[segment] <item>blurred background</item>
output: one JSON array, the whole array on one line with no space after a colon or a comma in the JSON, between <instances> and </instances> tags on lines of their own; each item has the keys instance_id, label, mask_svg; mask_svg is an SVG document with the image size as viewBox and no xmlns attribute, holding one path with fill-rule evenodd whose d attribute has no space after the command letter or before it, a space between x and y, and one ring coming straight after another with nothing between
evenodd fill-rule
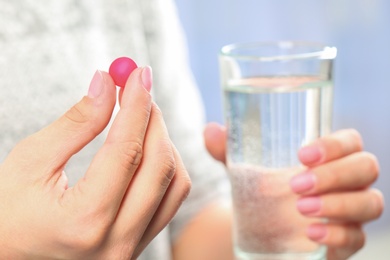
<instances>
[{"instance_id":1,"label":"blurred background","mask_svg":"<svg viewBox=\"0 0 390 260\"><path fill-rule=\"evenodd\" d=\"M390 0L302 0L298 1L290 0L213 0L198 0L194 1L176 0L188 42L191 65L206 106L207 121L223 122L221 93L219 85L218 52L223 45L238 42L280 40L298 40L317 41L338 47L338 56L336 60L335 73L334 129L355 128L359 130L365 140L365 149L378 157L381 167L381 175L375 186L383 192L386 202L390 201L390 189L386 187L390 182L390 84L387 78L390 74ZM383 216L377 221L366 226L368 237L366 247L351 259L358 260L390 260L390 210L386 208Z\"/></svg>"}]
</instances>

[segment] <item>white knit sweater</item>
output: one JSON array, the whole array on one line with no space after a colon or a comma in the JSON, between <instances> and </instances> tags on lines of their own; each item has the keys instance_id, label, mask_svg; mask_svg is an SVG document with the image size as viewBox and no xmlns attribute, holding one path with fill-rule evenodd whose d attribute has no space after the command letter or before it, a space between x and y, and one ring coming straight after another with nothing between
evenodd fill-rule
<instances>
[{"instance_id":1,"label":"white knit sweater","mask_svg":"<svg viewBox=\"0 0 390 260\"><path fill-rule=\"evenodd\" d=\"M204 115L199 93L194 84L188 65L184 39L173 2L169 0L59 0L55 1L35 0L0 0L0 162L4 159L10 150L18 141L55 120L87 93L89 82L96 69L107 70L111 61L120 56L129 56L135 59L140 66L149 65L153 67L154 77L153 96L163 112L170 135L182 156L193 182L193 188L189 197L169 227L160 234L148 247L140 259L170 259L170 251L171 243L188 220L207 203L219 196L217 187L225 180L223 167L212 160L208 155L203 145L202 134L204 123ZM83 175L94 154L102 143L105 132L70 161L66 169L71 184Z\"/></svg>"}]
</instances>

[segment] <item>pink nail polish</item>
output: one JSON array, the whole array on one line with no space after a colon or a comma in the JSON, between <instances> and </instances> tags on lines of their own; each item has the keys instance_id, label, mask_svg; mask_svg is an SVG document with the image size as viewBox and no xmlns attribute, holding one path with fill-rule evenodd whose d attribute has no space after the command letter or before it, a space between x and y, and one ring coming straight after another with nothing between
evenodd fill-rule
<instances>
[{"instance_id":1,"label":"pink nail polish","mask_svg":"<svg viewBox=\"0 0 390 260\"><path fill-rule=\"evenodd\" d=\"M316 224L309 226L306 232L307 236L311 239L315 241L319 241L323 239L327 234L327 228L323 225L319 224Z\"/></svg>"},{"instance_id":2,"label":"pink nail polish","mask_svg":"<svg viewBox=\"0 0 390 260\"><path fill-rule=\"evenodd\" d=\"M305 197L300 199L297 202L297 207L300 212L305 215L314 215L321 210L322 203L319 197Z\"/></svg>"},{"instance_id":3,"label":"pink nail polish","mask_svg":"<svg viewBox=\"0 0 390 260\"><path fill-rule=\"evenodd\" d=\"M153 80L152 71L151 67L147 66L142 69L142 73L141 76L143 85L145 89L146 89L149 93L152 87Z\"/></svg>"},{"instance_id":4,"label":"pink nail polish","mask_svg":"<svg viewBox=\"0 0 390 260\"><path fill-rule=\"evenodd\" d=\"M103 77L102 73L98 70L97 70L94 75L91 81L88 92L88 97L92 98L96 98L101 94L103 87L104 84Z\"/></svg>"},{"instance_id":5,"label":"pink nail polish","mask_svg":"<svg viewBox=\"0 0 390 260\"><path fill-rule=\"evenodd\" d=\"M313 173L309 172L306 172L295 176L291 179L290 184L291 187L293 191L297 193L301 193L306 192L314 188L316 181L316 177Z\"/></svg>"},{"instance_id":6,"label":"pink nail polish","mask_svg":"<svg viewBox=\"0 0 390 260\"><path fill-rule=\"evenodd\" d=\"M315 145L312 145L310 146L303 147L299 150L298 155L299 157L303 164L311 164L315 163L320 162L323 156L323 152L321 148Z\"/></svg>"}]
</instances>

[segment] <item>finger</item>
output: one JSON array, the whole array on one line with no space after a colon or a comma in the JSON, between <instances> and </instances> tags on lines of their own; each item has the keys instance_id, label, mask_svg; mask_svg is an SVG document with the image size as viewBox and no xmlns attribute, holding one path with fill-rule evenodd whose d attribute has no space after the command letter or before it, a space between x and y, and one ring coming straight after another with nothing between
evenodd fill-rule
<instances>
[{"instance_id":1,"label":"finger","mask_svg":"<svg viewBox=\"0 0 390 260\"><path fill-rule=\"evenodd\" d=\"M146 67L144 68L138 68L132 72L127 82L126 87L121 95L121 107L109 132L107 139L107 143L118 143L130 140L134 141L133 138L140 140L144 138L148 122L151 109L151 97L149 91L152 84L152 72L150 67ZM131 129L131 131L125 131L122 129Z\"/></svg>"},{"instance_id":2,"label":"finger","mask_svg":"<svg viewBox=\"0 0 390 260\"><path fill-rule=\"evenodd\" d=\"M343 158L312 168L301 174L299 174L293 177L290 183L292 190L297 193L305 195L316 195L328 192L355 190L365 188L373 184L378 177L379 173L379 166L377 158L372 154L365 152L358 152L360 153L355 153Z\"/></svg>"},{"instance_id":3,"label":"finger","mask_svg":"<svg viewBox=\"0 0 390 260\"><path fill-rule=\"evenodd\" d=\"M312 240L318 243L328 246L328 259L346 259L358 250L364 246L365 240L365 235L360 224L334 224L330 223L328 224L316 224L309 226L307 232L307 236Z\"/></svg>"},{"instance_id":4,"label":"finger","mask_svg":"<svg viewBox=\"0 0 390 260\"><path fill-rule=\"evenodd\" d=\"M209 123L206 127L204 131L204 138L206 147L209 152L213 158L224 163L225 163L226 157L225 159L226 147L226 128L216 123Z\"/></svg>"},{"instance_id":5,"label":"finger","mask_svg":"<svg viewBox=\"0 0 390 260\"><path fill-rule=\"evenodd\" d=\"M121 106L121 102L124 90L125 89L121 87L120 89L119 87L118 97L118 101L120 106Z\"/></svg>"},{"instance_id":6,"label":"finger","mask_svg":"<svg viewBox=\"0 0 390 260\"><path fill-rule=\"evenodd\" d=\"M361 136L356 130L350 129L338 131L330 135L323 137L319 139L313 143L300 149L298 153L298 157L302 163L308 166L313 166L336 159L346 156L355 152L361 151L363 146Z\"/></svg>"},{"instance_id":7,"label":"finger","mask_svg":"<svg viewBox=\"0 0 390 260\"><path fill-rule=\"evenodd\" d=\"M35 166L45 169L41 172L55 172L61 173L65 163L76 153L100 133L105 128L109 121L116 101L115 87L112 79L107 73L103 72L97 71L94 76L91 82L88 95L75 105L61 117L50 125L21 142L16 148L18 157L22 158L26 157L30 160L22 160L31 168L31 162L33 161L39 164Z\"/></svg>"},{"instance_id":8,"label":"finger","mask_svg":"<svg viewBox=\"0 0 390 260\"><path fill-rule=\"evenodd\" d=\"M176 148L173 145L173 152L176 164L176 170L175 174L165 195L152 219L147 228L138 246L136 251L136 255L140 254L144 249L151 241L172 219L178 210L181 205L188 195L190 191L191 185L191 181L187 172L184 166L181 158Z\"/></svg>"},{"instance_id":9,"label":"finger","mask_svg":"<svg viewBox=\"0 0 390 260\"><path fill-rule=\"evenodd\" d=\"M121 107L117 114L109 132L106 141L93 160L84 178L77 182L74 188L68 192L70 197L82 198L80 207L88 207L92 214L110 214L109 219L116 214L128 186L134 174L140 163L143 152L144 138L149 121L151 106L151 98L150 94L147 90L151 85L151 72L149 68L138 68L130 76L123 94Z\"/></svg>"},{"instance_id":10,"label":"finger","mask_svg":"<svg viewBox=\"0 0 390 260\"><path fill-rule=\"evenodd\" d=\"M315 196L311 197L303 197L298 200L297 205L298 210L304 215L311 217L323 217L328 219L346 222L365 222L379 218L383 211L384 206L383 195L378 190L372 189L368 189L360 191L330 194L319 197Z\"/></svg>"},{"instance_id":11,"label":"finger","mask_svg":"<svg viewBox=\"0 0 390 260\"><path fill-rule=\"evenodd\" d=\"M150 121L145 139L144 150L144 154L141 165L139 167L128 188L115 221L115 232L123 235L119 236L134 240L134 233L142 234L146 229L158 208L165 195L168 188L176 172L176 161L173 152L171 142L160 111L157 106L153 104ZM137 239L141 239L140 235Z\"/></svg>"}]
</instances>

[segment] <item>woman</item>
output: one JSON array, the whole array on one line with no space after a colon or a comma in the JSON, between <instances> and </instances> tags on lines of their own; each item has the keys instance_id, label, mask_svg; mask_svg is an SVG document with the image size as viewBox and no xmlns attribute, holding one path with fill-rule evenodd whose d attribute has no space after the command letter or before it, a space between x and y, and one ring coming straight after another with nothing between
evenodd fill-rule
<instances>
[{"instance_id":1,"label":"woman","mask_svg":"<svg viewBox=\"0 0 390 260\"><path fill-rule=\"evenodd\" d=\"M225 196L222 187L225 181L223 165L213 161L203 144L203 117L199 94L194 86L187 62L183 39L172 0L86 1L67 0L59 1L1 1L0 42L1 114L0 157L3 161L0 167L0 219L0 252L1 258L125 259L133 258L148 259L232 259L230 231L230 211L218 202ZM363 223L379 217L383 208L383 200L379 193L368 188L377 177L378 169L375 157L363 152L360 137L355 131L345 130L325 138L300 151L300 160L313 170L291 181L293 191L304 196L315 196L322 201L317 209L300 207L302 214L328 217L332 220L328 225L309 227L308 236L313 240L329 245L328 259L345 259L359 249L364 243ZM135 59L141 67L132 74L122 95L120 108L115 109L116 93L111 77L107 74L99 71L94 74L87 96L74 106L77 97L84 95L84 86L97 67L106 68L113 59L120 56L129 56ZM206 146L217 160L224 161L224 128L211 123L205 130ZM192 189L186 201L174 215L190 189L189 176L192 182ZM345 203L351 200L357 201L352 205ZM153 80L151 69L145 65L153 66ZM113 123L109 121L114 110Z\"/></svg>"}]
</instances>

